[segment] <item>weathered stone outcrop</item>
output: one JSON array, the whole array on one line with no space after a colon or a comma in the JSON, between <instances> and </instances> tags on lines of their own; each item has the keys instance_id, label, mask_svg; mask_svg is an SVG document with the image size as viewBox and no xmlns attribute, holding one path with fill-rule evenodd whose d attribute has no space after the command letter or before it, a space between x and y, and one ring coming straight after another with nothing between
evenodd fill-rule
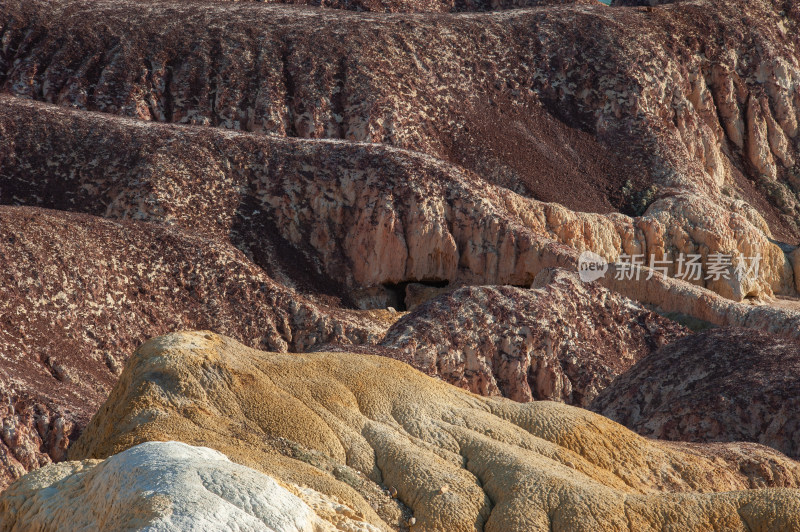
<instances>
[{"instance_id":1,"label":"weathered stone outcrop","mask_svg":"<svg viewBox=\"0 0 800 532\"><path fill-rule=\"evenodd\" d=\"M662 439L698 442L750 441L768 445L792 457L800 457L800 410L797 403L800 393L800 343L749 329L716 329L688 337L666 346L645 358L603 390L591 405L592 409L646 436Z\"/></svg>"},{"instance_id":2,"label":"weathered stone outcrop","mask_svg":"<svg viewBox=\"0 0 800 532\"><path fill-rule=\"evenodd\" d=\"M762 257L757 274L730 281L699 281L725 296L733 299L792 290L793 269L787 257L741 214L720 208L707 200L684 196L668 198L652 206L646 218L572 212L559 204L543 203L489 184L470 172L423 155L386 146L298 140L152 125L95 114L79 113L5 97L6 108L0 111L0 131L11 140L0 149L2 201L84 212L105 217L144 220L179 226L234 243L274 278L313 298L333 298L351 306L359 306L357 291L380 291L380 284L430 280L458 283L527 285L542 267L575 265L576 251L591 250L612 261L621 253L676 257L677 251L704 255L720 252Z\"/></svg>"},{"instance_id":3,"label":"weathered stone outcrop","mask_svg":"<svg viewBox=\"0 0 800 532\"><path fill-rule=\"evenodd\" d=\"M752 445L739 452L736 444L685 448L642 438L611 421L584 410L548 401L525 403L477 396L430 378L401 363L386 358L338 353L280 354L258 352L210 332L173 334L147 342L129 361L115 389L70 453L71 459L104 458L147 441L179 440L194 446L200 442L223 453L236 462L258 469L279 481L304 486L331 497L337 497L376 526L400 528L399 508L369 504L361 493L368 489L357 481L361 474L373 485L385 487L413 511L414 530L657 530L669 525L684 528L760 528L798 530L796 517L800 511L800 489L799 465L768 448ZM360 473L337 477L316 466L320 455ZM288 456L286 441L309 451Z\"/></svg>"},{"instance_id":4,"label":"weathered stone outcrop","mask_svg":"<svg viewBox=\"0 0 800 532\"><path fill-rule=\"evenodd\" d=\"M0 475L0 491L11 481L46 464L65 459L68 445L77 438L80 431L88 422L97 404L82 402L55 383L42 390L36 390L34 386L30 386L30 381L38 381L35 368L30 368L29 374L15 380L4 368L0 368L0 375L4 379L0 385Z\"/></svg>"},{"instance_id":5,"label":"weathered stone outcrop","mask_svg":"<svg viewBox=\"0 0 800 532\"><path fill-rule=\"evenodd\" d=\"M63 458L68 447L109 392L130 352L148 337L191 326L214 328L253 346L278 351L303 350L316 343L376 343L396 317L377 311L366 312L346 311L314 304L269 278L232 246L171 228L142 223L115 222L90 216L32 208L0 206L0 325L0 489L26 471Z\"/></svg>"},{"instance_id":6,"label":"weathered stone outcrop","mask_svg":"<svg viewBox=\"0 0 800 532\"><path fill-rule=\"evenodd\" d=\"M89 113L79 113L3 98L10 106L0 111L0 128L12 141L0 148L2 201L84 212L109 218L143 220L183 228L218 241L231 241L276 280L324 302L328 296L355 307L355 290L406 281L443 280L465 283L529 285L540 268L576 265L576 251L558 243L538 225L529 227L507 208L507 191L489 186L475 174L418 153L378 145L289 139L149 124ZM511 193L516 199L537 204Z\"/></svg>"},{"instance_id":7,"label":"weathered stone outcrop","mask_svg":"<svg viewBox=\"0 0 800 532\"><path fill-rule=\"evenodd\" d=\"M622 275L628 269L612 262L606 275L598 280L600 284L622 295L668 314L681 314L719 326L730 327L745 327L770 333L787 338L800 339L800 307L794 298L782 303L777 301L765 302L752 301L744 302L734 302L706 289L701 288L683 280L666 276L659 272L653 272L652 277L648 279L651 271L643 269L639 279L633 278L629 279Z\"/></svg>"},{"instance_id":8,"label":"weathered stone outcrop","mask_svg":"<svg viewBox=\"0 0 800 532\"><path fill-rule=\"evenodd\" d=\"M40 100L151 120L207 125L288 136L369 141L415 150L469 168L487 181L546 202L558 202L573 210L645 214L641 219L618 219L622 226L602 238L621 242L607 250L613 258L622 253L666 254L732 252L750 257L754 251L765 256L764 268L754 282L706 286L732 299L796 291L792 266L771 238L796 243L800 230L796 225L800 52L795 38L800 18L797 7L776 0L679 2L647 9L582 5L553 6L464 16L382 15L245 3L125 3L106 1L25 2L14 0L4 8L3 55L0 80L5 91Z\"/></svg>"},{"instance_id":9,"label":"weathered stone outcrop","mask_svg":"<svg viewBox=\"0 0 800 532\"><path fill-rule=\"evenodd\" d=\"M32 209L3 207L0 247L11 267L5 271L3 371L9 378L8 401L19 406L4 417L4 484L30 468L59 458L110 388L126 354L146 337L185 327L211 327L252 345L274 350L305 350L318 343L373 343L398 316L379 312L357 314L324 307L354 304L355 287L391 281L446 279L458 283L507 283L527 285L544 266L574 267L577 249L592 247L602 252L622 240L607 217L574 213L556 204L543 204L481 181L477 176L423 155L387 147L267 137L151 124L74 111L3 97L0 121L4 142L0 148L0 196L3 202L26 203L126 220L120 223ZM646 283L620 283L611 287L634 299L720 324L756 327L786 336L797 335L800 314L782 309L736 305L699 288L657 277ZM395 196L391 204L383 201L387 189ZM387 220L390 230L372 219Z\"/></svg>"},{"instance_id":10,"label":"weathered stone outcrop","mask_svg":"<svg viewBox=\"0 0 800 532\"><path fill-rule=\"evenodd\" d=\"M273 479L259 472L231 462L223 454L208 448L194 447L178 442L147 442L100 462L92 460L51 465L27 476L0 495L0 532L35 530L43 532L68 530L196 530L209 528L248 531L322 532L351 531L378 532L378 528L359 520L349 508L314 491L296 486L282 486Z\"/></svg>"},{"instance_id":11,"label":"weathered stone outcrop","mask_svg":"<svg viewBox=\"0 0 800 532\"><path fill-rule=\"evenodd\" d=\"M503 286L462 288L429 301L396 322L388 331L380 346L403 351L413 366L424 372L481 395L501 395L517 401L552 400L584 407L616 377L654 350L687 334L688 330L594 283L584 283L575 276L562 270L544 270L537 278L532 289Z\"/></svg>"}]
</instances>

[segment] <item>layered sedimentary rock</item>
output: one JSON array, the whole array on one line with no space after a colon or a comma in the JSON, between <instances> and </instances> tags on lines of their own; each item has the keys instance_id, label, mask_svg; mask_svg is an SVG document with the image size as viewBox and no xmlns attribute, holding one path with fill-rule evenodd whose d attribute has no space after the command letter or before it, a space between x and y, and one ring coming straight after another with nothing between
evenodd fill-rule
<instances>
[{"instance_id":1,"label":"layered sedimentary rock","mask_svg":"<svg viewBox=\"0 0 800 532\"><path fill-rule=\"evenodd\" d=\"M771 446L792 457L800 457L800 419L797 401L800 396L800 343L749 329L716 329L688 337L666 346L645 358L601 392L591 405L592 409L644 435L661 439L699 442L752 441Z\"/></svg>"},{"instance_id":2,"label":"layered sedimentary rock","mask_svg":"<svg viewBox=\"0 0 800 532\"><path fill-rule=\"evenodd\" d=\"M132 448L101 462L90 460L48 466L26 477L0 496L0 530L7 532L30 530L50 531L65 530L195 530L209 527L247 531L259 530L308 532L351 531L378 532L379 529L361 521L345 506L313 491L294 486L284 487L268 476L230 461L216 450L175 442L147 442ZM302 498L313 501L327 519L321 518Z\"/></svg>"},{"instance_id":3,"label":"layered sedimentary rock","mask_svg":"<svg viewBox=\"0 0 800 532\"><path fill-rule=\"evenodd\" d=\"M594 283L584 283L563 270L541 272L532 289L503 286L462 288L429 301L396 322L388 331L380 346L401 350L414 366L426 373L481 395L502 395L517 401L553 400L584 407L616 377L654 350L687 334L688 330Z\"/></svg>"},{"instance_id":4,"label":"layered sedimentary rock","mask_svg":"<svg viewBox=\"0 0 800 532\"><path fill-rule=\"evenodd\" d=\"M6 391L2 453L7 482L25 471L59 458L112 384L126 354L146 337L184 327L210 327L253 345L276 350L304 350L316 343L374 343L397 316L375 313L366 316L319 309L327 304L358 306L358 289L388 282L435 279L456 282L527 284L542 267L575 264L577 254L558 240L579 248L615 242L615 233L601 216L573 213L556 204L544 204L486 184L473 174L412 152L377 146L274 138L149 124L4 98L0 124L3 134L1 192L3 202L37 205L129 221L122 223L29 209L5 209L3 246L9 262L18 264L5 284L6 375L17 375ZM631 297L692 312L716 323L764 327L786 335L796 333L798 319L792 312L732 305L699 289L686 293L669 284L654 302L650 285L616 287ZM708 312L700 303L709 301L726 312ZM396 195L391 203L380 203L387 189ZM33 313L42 313L34 324L26 322ZM306 302L292 293L292 288L310 298Z\"/></svg>"},{"instance_id":5,"label":"layered sedimentary rock","mask_svg":"<svg viewBox=\"0 0 800 532\"><path fill-rule=\"evenodd\" d=\"M174 391L157 370L124 378L116 395L143 394L141 404L102 416L86 441L83 456L110 454L151 436L212 445L287 484L308 485L323 497L337 497L375 526L403 529L414 515L420 529L574 527L569 519L644 530L674 520L683 528L794 526L795 492L699 495L695 492L796 485L795 464L757 445L696 446L647 442L596 416L551 404L521 406L438 387L388 357L484 393L585 403L615 375L679 330L606 290L562 278L574 295L556 287L525 290L543 268L574 269L583 249L616 261L622 254L672 258L682 254L761 256L760 269L750 277L688 284L659 275L642 281L601 279L603 286L643 303L720 324L752 327L790 337L800 336L800 312L731 302L794 294L800 277L798 238L800 68L797 36L800 7L779 0L663 2L652 9L554 1L519 10L489 13L386 14L382 11L484 11L516 7L517 1L323 0L328 9L247 2L72 0L7 0L0 5L0 122L0 415L0 460L6 481L63 456L118 377L125 357L144 338L184 328L210 328L267 351L303 351L335 344L340 353L285 356L270 370L244 354L246 371L224 356L220 371L238 386L185 361L164 370L188 388ZM347 309L397 306L411 285L436 289L488 284L514 287L468 287L439 299L473 310L479 301L506 299L470 316L415 310L380 347L375 345L400 314ZM555 332L511 303L554 319L592 314ZM470 326L464 339L420 322L420 315ZM261 398L275 396L308 427L261 409ZM529 335L503 322L507 312L537 329ZM258 384L262 397L243 392L266 375L282 385ZM391 375L375 380L360 364L375 365ZM440 357L430 345L445 339L454 351ZM592 334L599 352L569 339ZM602 316L620 318L599 338ZM434 487L426 491L421 472L433 471ZM479 327L491 331L490 342L478 343ZM591 296L612 304L599 310ZM549 297L564 308L544 308ZM170 388L167 398L147 393Z\"/></svg>"},{"instance_id":6,"label":"layered sedimentary rock","mask_svg":"<svg viewBox=\"0 0 800 532\"><path fill-rule=\"evenodd\" d=\"M4 112L0 112L0 130L12 140L1 149L3 202L79 211L114 218L131 218L182 226L235 244L278 281L297 288L310 297L359 306L359 291L383 284L431 280L464 283L526 285L542 267L577 265L577 251L591 249L611 260L621 249L634 253L666 248L657 233L670 224L612 216L572 212L557 204L542 203L485 183L479 176L429 157L385 146L296 140L150 125L98 115L72 112L7 98ZM724 228L715 212L741 230L743 218L718 212L704 203L674 199L683 215L682 229L672 226L673 235L688 252L689 233L701 239ZM766 286L762 278L793 278L792 266L776 246L777 253L763 255L757 275L737 281L710 282L712 288L734 300ZM732 242L742 242L753 255L767 243L764 237L730 229L706 250L724 250ZM116 148L122 143L129 147L124 152Z\"/></svg>"},{"instance_id":7,"label":"layered sedimentary rock","mask_svg":"<svg viewBox=\"0 0 800 532\"><path fill-rule=\"evenodd\" d=\"M219 241L230 241L276 280L317 301L359 306L358 290L390 283L431 280L459 283L528 285L541 268L558 265L577 268L577 250L591 248L608 257L620 246L638 245L636 238L653 242L652 233L640 219L638 229L615 230L622 217L575 213L559 205L538 202L485 183L478 176L419 154L384 146L275 138L141 123L90 113L79 113L5 97L0 112L0 130L9 141L0 146L2 201L84 212L100 216L176 225ZM776 309L731 304L695 286L659 275L649 280L615 282L611 273L602 282L630 298L723 325L755 326L784 335L796 334L799 314ZM714 218L705 217L701 206L688 203L694 221L685 226L692 234L707 235Z\"/></svg>"},{"instance_id":8,"label":"layered sedimentary rock","mask_svg":"<svg viewBox=\"0 0 800 532\"><path fill-rule=\"evenodd\" d=\"M75 439L115 382L129 353L148 337L179 329L199 326L222 331L250 345L278 351L301 350L320 342L376 343L394 318L378 312L350 312L313 304L272 280L232 246L175 229L142 223L114 222L90 216L23 207L0 207L0 318L2 322L0 350L0 488L24 472L64 457L68 444Z\"/></svg>"},{"instance_id":9,"label":"layered sedimentary rock","mask_svg":"<svg viewBox=\"0 0 800 532\"><path fill-rule=\"evenodd\" d=\"M581 242L611 259L623 253L673 257L681 253L713 254L761 255L763 263L757 278L739 282L699 281L730 299L795 292L793 266L771 237L795 243L800 231L795 227L798 85L797 10L778 1L674 3L650 11L594 5L550 6L510 12L452 17L388 16L248 4L64 2L54 5L18 1L5 7L4 48L0 80L7 91L26 97L151 120L208 125L289 136L370 141L416 150L473 170L485 180L528 196L584 211L644 213L642 218L577 216L579 223L552 223L561 241Z\"/></svg>"},{"instance_id":10,"label":"layered sedimentary rock","mask_svg":"<svg viewBox=\"0 0 800 532\"><path fill-rule=\"evenodd\" d=\"M238 463L260 470L282 482L304 486L340 500L376 527L399 528L413 522L414 530L646 530L674 526L692 529L718 527L732 529L768 527L797 531L796 515L800 512L800 490L787 488L800 486L800 465L770 449L753 445L737 453L737 445L679 447L645 439L604 418L584 410L548 401L525 403L477 396L430 378L401 363L386 358L338 353L283 354L258 352L211 333L197 332L170 335L147 342L131 359L111 395L69 454L72 459L105 458L147 441L175 440L212 447ZM397 494L397 506L373 497L378 486ZM413 512L413 520L400 521L403 503Z\"/></svg>"},{"instance_id":11,"label":"layered sedimentary rock","mask_svg":"<svg viewBox=\"0 0 800 532\"><path fill-rule=\"evenodd\" d=\"M84 212L109 218L142 220L180 226L218 241L231 241L273 278L321 301L332 298L345 305L357 306L357 290L410 281L442 280L455 282L527 285L542 267L577 264L577 252L554 241L542 219L525 223L506 205L509 195L519 201L512 208L543 209L542 205L486 183L470 172L422 154L373 144L299 140L150 124L4 99L10 105L1 111L0 130L12 141L0 148L2 201Z\"/></svg>"}]
</instances>

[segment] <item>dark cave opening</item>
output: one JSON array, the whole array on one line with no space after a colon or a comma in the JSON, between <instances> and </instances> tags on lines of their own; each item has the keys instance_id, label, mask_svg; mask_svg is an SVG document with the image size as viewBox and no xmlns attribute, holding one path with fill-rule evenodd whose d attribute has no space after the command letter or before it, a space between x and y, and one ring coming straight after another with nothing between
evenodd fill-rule
<instances>
[{"instance_id":1,"label":"dark cave opening","mask_svg":"<svg viewBox=\"0 0 800 532\"><path fill-rule=\"evenodd\" d=\"M397 283L382 283L384 288L393 294L393 300L397 303L395 309L399 311L406 311L408 308L406 301L407 287L411 284L416 284L436 288L443 288L449 286L449 280L413 280L409 281L404 281Z\"/></svg>"}]
</instances>

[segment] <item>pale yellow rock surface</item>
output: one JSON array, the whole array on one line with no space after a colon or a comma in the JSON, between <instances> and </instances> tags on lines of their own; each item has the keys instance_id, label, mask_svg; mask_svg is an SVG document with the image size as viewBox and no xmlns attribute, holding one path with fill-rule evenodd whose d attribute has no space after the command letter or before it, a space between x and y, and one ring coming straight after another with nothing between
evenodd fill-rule
<instances>
[{"instance_id":1,"label":"pale yellow rock surface","mask_svg":"<svg viewBox=\"0 0 800 532\"><path fill-rule=\"evenodd\" d=\"M607 274L596 282L629 298L669 313L681 314L717 325L751 328L789 338L800 339L800 305L790 303L793 299L767 304L763 301L745 302L735 302L721 296L712 291L699 287L683 280L666 276L656 271L649 280L649 269L643 269L639 279L625 279L618 276L621 266L617 263L611 263Z\"/></svg>"},{"instance_id":2,"label":"pale yellow rock surface","mask_svg":"<svg viewBox=\"0 0 800 532\"><path fill-rule=\"evenodd\" d=\"M377 527L400 529L410 522L397 507L393 509L369 496L363 484L318 467L321 458L344 464L391 491L414 512L414 531L649 530L800 530L800 464L768 449L757 447L746 463L718 450L737 446L691 447L692 452L643 438L613 422L588 411L551 402L517 403L502 399L479 397L428 377L399 362L387 358L339 353L282 354L258 352L210 332L184 332L158 338L145 343L129 362L109 398L71 451L71 459L104 458L143 442L173 440L214 448L238 462L266 473L284 483L297 484L338 499ZM308 452L290 456L280 448L286 441ZM752 468L753 459L766 467Z\"/></svg>"}]
</instances>

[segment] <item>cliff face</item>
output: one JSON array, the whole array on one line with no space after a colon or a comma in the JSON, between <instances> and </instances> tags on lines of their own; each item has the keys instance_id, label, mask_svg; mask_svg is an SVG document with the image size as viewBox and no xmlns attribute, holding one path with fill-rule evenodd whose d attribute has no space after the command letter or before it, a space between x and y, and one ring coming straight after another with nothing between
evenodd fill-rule
<instances>
[{"instance_id":1,"label":"cliff face","mask_svg":"<svg viewBox=\"0 0 800 532\"><path fill-rule=\"evenodd\" d=\"M730 253L764 257L759 279L738 283L702 283L729 298L796 292L792 264L784 252L796 243L798 108L797 7L769 2L708 2L701 5L679 2L648 10L587 5L554 6L463 16L382 15L251 4L59 2L55 5L15 1L6 6L0 83L6 92L48 102L149 120L212 126L285 136L374 142L414 150L474 171L484 180L530 197L585 212L644 214L641 219L603 218L605 237L572 234L611 260L623 253L653 255Z\"/></svg>"},{"instance_id":2,"label":"cliff face","mask_svg":"<svg viewBox=\"0 0 800 532\"><path fill-rule=\"evenodd\" d=\"M526 224L515 211L528 207L525 199L498 187L489 186L475 174L418 153L375 144L299 140L171 126L159 126L94 114L71 112L5 98L8 106L0 112L0 127L11 141L0 149L4 171L0 177L6 201L83 212L107 218L141 220L182 227L215 240L231 242L278 281L298 288L310 297L339 299L343 305L356 306L359 289L413 280L528 285L541 267L576 264L576 250L556 244L538 219ZM536 202L529 207L541 210L547 207Z\"/></svg>"}]
</instances>

